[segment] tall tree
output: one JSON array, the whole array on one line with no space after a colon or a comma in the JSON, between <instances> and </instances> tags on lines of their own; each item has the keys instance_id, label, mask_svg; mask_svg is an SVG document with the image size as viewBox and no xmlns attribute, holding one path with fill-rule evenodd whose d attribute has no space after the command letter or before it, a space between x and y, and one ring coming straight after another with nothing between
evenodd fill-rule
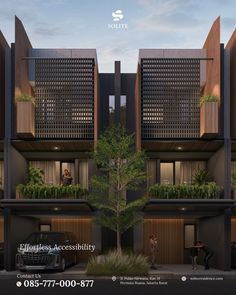
<instances>
[{"instance_id":1,"label":"tall tree","mask_svg":"<svg viewBox=\"0 0 236 295\"><path fill-rule=\"evenodd\" d=\"M100 173L91 179L92 191L90 198L91 204L100 210L96 220L103 226L111 229L116 232L117 240L117 250L120 254L122 252L121 245L121 234L142 220L140 210L145 202L144 198L139 199L131 202L128 202L126 198L126 190L137 190L146 179L145 164L145 156L144 151L136 151L134 135L128 135L123 127L119 126L117 127L113 126L107 130L104 134L100 136L93 154L93 158L99 169Z\"/></svg>"}]
</instances>

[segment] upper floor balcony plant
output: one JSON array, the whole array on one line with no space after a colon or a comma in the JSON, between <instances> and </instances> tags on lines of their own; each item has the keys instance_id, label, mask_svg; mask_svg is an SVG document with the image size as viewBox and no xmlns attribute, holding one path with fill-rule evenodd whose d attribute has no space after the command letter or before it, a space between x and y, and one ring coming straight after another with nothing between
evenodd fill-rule
<instances>
[{"instance_id":1,"label":"upper floor balcony plant","mask_svg":"<svg viewBox=\"0 0 236 295\"><path fill-rule=\"evenodd\" d=\"M30 95L22 94L16 97L16 114L17 122L16 131L18 136L24 138L33 138L35 135L35 98Z\"/></svg>"},{"instance_id":2,"label":"upper floor balcony plant","mask_svg":"<svg viewBox=\"0 0 236 295\"><path fill-rule=\"evenodd\" d=\"M19 184L17 187L17 195L16 193L17 198L36 199L85 199L88 194L87 189L83 189L79 184L65 186L61 185L48 185L44 184L43 177L44 172L38 168L29 167L28 179L25 184Z\"/></svg>"},{"instance_id":3,"label":"upper floor balcony plant","mask_svg":"<svg viewBox=\"0 0 236 295\"><path fill-rule=\"evenodd\" d=\"M206 169L198 169L193 176L193 184L180 184L176 185L164 184L156 184L150 187L149 192L149 197L153 198L164 199L219 199L224 189L213 181L212 181Z\"/></svg>"},{"instance_id":4,"label":"upper floor balcony plant","mask_svg":"<svg viewBox=\"0 0 236 295\"><path fill-rule=\"evenodd\" d=\"M232 195L233 199L235 199L236 201L236 172L232 172Z\"/></svg>"},{"instance_id":5,"label":"upper floor balcony plant","mask_svg":"<svg viewBox=\"0 0 236 295\"><path fill-rule=\"evenodd\" d=\"M204 138L212 138L216 137L219 131L218 122L218 111L219 97L214 95L205 95L201 97L200 102L200 136Z\"/></svg>"},{"instance_id":6,"label":"upper floor balcony plant","mask_svg":"<svg viewBox=\"0 0 236 295\"><path fill-rule=\"evenodd\" d=\"M3 184L2 178L0 176L0 199L2 199L4 195Z\"/></svg>"},{"instance_id":7,"label":"upper floor balcony plant","mask_svg":"<svg viewBox=\"0 0 236 295\"><path fill-rule=\"evenodd\" d=\"M182 184L184 185L174 185L156 184L152 186L149 190L149 197L153 198L164 199L219 199L223 189L214 182L209 182L208 184L196 185L197 184L191 185Z\"/></svg>"}]
</instances>

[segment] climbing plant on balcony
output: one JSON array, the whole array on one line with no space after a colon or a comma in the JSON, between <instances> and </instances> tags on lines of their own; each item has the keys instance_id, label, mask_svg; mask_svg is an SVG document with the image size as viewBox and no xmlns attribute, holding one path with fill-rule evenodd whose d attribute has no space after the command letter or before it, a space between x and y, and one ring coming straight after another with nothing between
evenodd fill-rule
<instances>
[{"instance_id":1,"label":"climbing plant on balcony","mask_svg":"<svg viewBox=\"0 0 236 295\"><path fill-rule=\"evenodd\" d=\"M219 101L219 97L215 95L205 95L201 97L200 100L199 106L201 107L205 102L217 102Z\"/></svg>"},{"instance_id":2,"label":"climbing plant on balcony","mask_svg":"<svg viewBox=\"0 0 236 295\"><path fill-rule=\"evenodd\" d=\"M22 94L16 97L16 101L23 102L33 102L31 103L35 105L35 97L34 97L30 95Z\"/></svg>"}]
</instances>

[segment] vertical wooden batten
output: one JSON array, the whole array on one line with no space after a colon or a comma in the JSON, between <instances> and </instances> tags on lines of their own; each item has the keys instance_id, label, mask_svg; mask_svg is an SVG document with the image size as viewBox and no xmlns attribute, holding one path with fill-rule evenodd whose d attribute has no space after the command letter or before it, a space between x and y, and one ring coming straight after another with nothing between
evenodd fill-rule
<instances>
[{"instance_id":1,"label":"vertical wooden batten","mask_svg":"<svg viewBox=\"0 0 236 295\"><path fill-rule=\"evenodd\" d=\"M16 103L16 108L17 128L17 135L22 138L33 138L35 135L35 107L33 103L29 101L30 102L23 102L19 101L17 102Z\"/></svg>"},{"instance_id":2,"label":"vertical wooden batten","mask_svg":"<svg viewBox=\"0 0 236 295\"><path fill-rule=\"evenodd\" d=\"M81 244L91 244L92 242L92 219L90 218L67 218L69 219L63 218L52 218L51 224L52 228L52 231L65 232L71 232L74 234L76 241L74 242ZM91 254L96 254L86 251L78 251L77 254L77 258L79 263L82 262L86 262Z\"/></svg>"},{"instance_id":3,"label":"vertical wooden batten","mask_svg":"<svg viewBox=\"0 0 236 295\"><path fill-rule=\"evenodd\" d=\"M235 29L231 37L226 46L226 49L229 49L230 53L230 127L231 125L230 130L231 137L232 139L236 139L236 115L235 117L236 109L236 82L235 84L236 78L236 31Z\"/></svg>"},{"instance_id":4,"label":"vertical wooden batten","mask_svg":"<svg viewBox=\"0 0 236 295\"><path fill-rule=\"evenodd\" d=\"M236 218L232 218L231 221L231 240L232 242L236 242Z\"/></svg>"},{"instance_id":5,"label":"vertical wooden batten","mask_svg":"<svg viewBox=\"0 0 236 295\"><path fill-rule=\"evenodd\" d=\"M27 61L22 59L28 56L28 49L32 48L32 46L22 23L19 18L15 16L15 97L22 94L31 95L32 95L32 89L29 83L28 76L28 65Z\"/></svg>"},{"instance_id":6,"label":"vertical wooden batten","mask_svg":"<svg viewBox=\"0 0 236 295\"><path fill-rule=\"evenodd\" d=\"M221 100L221 60L220 37L220 16L214 22L204 44L203 49L206 49L207 58L209 58L206 64L206 83L203 89L203 95L211 95L218 96ZM217 111L215 103L211 105L210 104L203 107L200 113L200 130L201 136L208 137L216 137L219 132L219 112L220 100L217 104ZM205 114L206 108L209 113ZM204 134L204 129L208 130Z\"/></svg>"},{"instance_id":7,"label":"vertical wooden batten","mask_svg":"<svg viewBox=\"0 0 236 295\"><path fill-rule=\"evenodd\" d=\"M183 264L184 238L184 219L161 219L157 218L155 219L144 219L144 254L148 256L150 255L149 236L153 234L157 235L158 244L157 264Z\"/></svg>"},{"instance_id":8,"label":"vertical wooden batten","mask_svg":"<svg viewBox=\"0 0 236 295\"><path fill-rule=\"evenodd\" d=\"M218 102L206 102L201 106L200 113L200 136L204 138L209 138L217 136L218 132L219 132L218 127Z\"/></svg>"},{"instance_id":9,"label":"vertical wooden batten","mask_svg":"<svg viewBox=\"0 0 236 295\"><path fill-rule=\"evenodd\" d=\"M4 218L2 217L0 217L0 242L4 242Z\"/></svg>"},{"instance_id":10,"label":"vertical wooden batten","mask_svg":"<svg viewBox=\"0 0 236 295\"><path fill-rule=\"evenodd\" d=\"M1 31L0 32L0 138L3 138L4 136L5 116L5 49L9 47L5 38Z\"/></svg>"},{"instance_id":11,"label":"vertical wooden batten","mask_svg":"<svg viewBox=\"0 0 236 295\"><path fill-rule=\"evenodd\" d=\"M14 57L15 77L15 81L14 98L16 101L16 97L22 95L32 95L32 89L29 83L28 74L28 65L27 61L22 58L28 57L28 51L32 46L21 21L15 16L15 50ZM30 138L34 137L35 133L35 119L34 106L29 102L24 102L18 103L18 101L15 105L16 127L16 132L19 137L24 138Z\"/></svg>"}]
</instances>

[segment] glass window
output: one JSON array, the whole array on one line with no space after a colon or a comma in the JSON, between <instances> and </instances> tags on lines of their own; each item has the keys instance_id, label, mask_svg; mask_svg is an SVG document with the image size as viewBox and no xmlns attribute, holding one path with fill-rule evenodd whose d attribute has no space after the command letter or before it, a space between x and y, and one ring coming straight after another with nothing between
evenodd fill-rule
<instances>
[{"instance_id":1,"label":"glass window","mask_svg":"<svg viewBox=\"0 0 236 295\"><path fill-rule=\"evenodd\" d=\"M160 183L163 184L174 184L174 163L161 163L160 166Z\"/></svg>"},{"instance_id":2,"label":"glass window","mask_svg":"<svg viewBox=\"0 0 236 295\"><path fill-rule=\"evenodd\" d=\"M109 126L110 126L115 123L115 96L113 95L109 95Z\"/></svg>"},{"instance_id":3,"label":"glass window","mask_svg":"<svg viewBox=\"0 0 236 295\"><path fill-rule=\"evenodd\" d=\"M125 95L121 95L120 108L120 121L122 126L125 127L126 127L126 97Z\"/></svg>"}]
</instances>

